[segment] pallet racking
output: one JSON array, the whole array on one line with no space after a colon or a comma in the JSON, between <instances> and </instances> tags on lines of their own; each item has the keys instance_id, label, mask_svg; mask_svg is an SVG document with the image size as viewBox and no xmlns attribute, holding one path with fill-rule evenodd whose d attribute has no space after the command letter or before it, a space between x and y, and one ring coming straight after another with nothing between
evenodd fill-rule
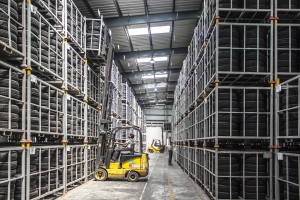
<instances>
[{"instance_id":1,"label":"pallet racking","mask_svg":"<svg viewBox=\"0 0 300 200\"><path fill-rule=\"evenodd\" d=\"M273 131L274 95L274 68L273 64L274 56L274 5L273 1L256 0L250 1L220 0L203 1L203 10L193 36L186 59L183 64L175 91L173 111L173 139L176 145L175 158L181 167L201 186L212 199L263 199L268 198L273 199L273 159L274 135Z\"/></svg>"}]
</instances>

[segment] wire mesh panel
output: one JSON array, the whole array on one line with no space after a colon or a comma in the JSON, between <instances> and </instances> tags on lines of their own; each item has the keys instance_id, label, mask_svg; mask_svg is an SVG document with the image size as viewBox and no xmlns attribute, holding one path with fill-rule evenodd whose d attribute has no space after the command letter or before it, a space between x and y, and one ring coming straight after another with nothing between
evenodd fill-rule
<instances>
[{"instance_id":1,"label":"wire mesh panel","mask_svg":"<svg viewBox=\"0 0 300 200\"><path fill-rule=\"evenodd\" d=\"M53 194L56 192L63 190L63 173L64 169L63 164L63 146L46 146L38 147L40 146L31 147L30 156L30 199L39 199Z\"/></svg>"},{"instance_id":2,"label":"wire mesh panel","mask_svg":"<svg viewBox=\"0 0 300 200\"><path fill-rule=\"evenodd\" d=\"M63 6L62 1L58 0L47 1L37 0L38 1L33 1L32 4L33 5L39 10L42 12L43 16L47 18L52 21L52 20L61 28L62 28L62 18ZM34 7L33 10L35 9ZM61 30L63 29L59 29Z\"/></svg>"},{"instance_id":3,"label":"wire mesh panel","mask_svg":"<svg viewBox=\"0 0 300 200\"><path fill-rule=\"evenodd\" d=\"M92 140L96 140L97 136L98 138L99 128L100 130L99 124L100 112L97 110L89 106L88 107L88 117L87 122L88 120L88 125L87 136Z\"/></svg>"},{"instance_id":4,"label":"wire mesh panel","mask_svg":"<svg viewBox=\"0 0 300 200\"><path fill-rule=\"evenodd\" d=\"M25 192L24 187L25 185L25 150L21 148L17 147L16 148L4 147L2 146L0 149L0 160L1 164L0 171L0 195L1 199L21 199L22 195L24 198ZM24 189L22 190L23 187Z\"/></svg>"},{"instance_id":5,"label":"wire mesh panel","mask_svg":"<svg viewBox=\"0 0 300 200\"><path fill-rule=\"evenodd\" d=\"M31 118L30 120L31 132L40 136L44 134L55 134L62 135L62 119L63 115L62 110L62 104L63 92L59 89L37 78L32 74L31 83L31 90L29 95L31 96Z\"/></svg>"},{"instance_id":6,"label":"wire mesh panel","mask_svg":"<svg viewBox=\"0 0 300 200\"><path fill-rule=\"evenodd\" d=\"M67 55L67 60L66 58L67 64L67 81L68 83L69 93L73 93L77 95L82 94L83 94L84 90L84 70L85 62L83 58L75 51L76 50L69 45L68 44Z\"/></svg>"},{"instance_id":7,"label":"wire mesh panel","mask_svg":"<svg viewBox=\"0 0 300 200\"><path fill-rule=\"evenodd\" d=\"M84 106L85 106L83 102L71 96L68 96L67 111L68 109L67 116L67 132L68 136L76 136L83 137L84 135Z\"/></svg>"},{"instance_id":8,"label":"wire mesh panel","mask_svg":"<svg viewBox=\"0 0 300 200\"><path fill-rule=\"evenodd\" d=\"M276 194L277 199L287 199L294 200L299 199L300 194L299 193L300 182L299 181L299 173L300 175L299 168L299 156L298 152L294 151L287 152L283 151L284 152L277 153L278 157L277 156L278 160L276 160L278 166L279 164L279 170L277 174L276 175L276 182L279 186L278 191L276 190L277 196Z\"/></svg>"},{"instance_id":9,"label":"wire mesh panel","mask_svg":"<svg viewBox=\"0 0 300 200\"><path fill-rule=\"evenodd\" d=\"M122 100L124 103L128 103L131 102L131 97L130 93L131 95L131 90L127 83L123 83L122 86Z\"/></svg>"},{"instance_id":10,"label":"wire mesh panel","mask_svg":"<svg viewBox=\"0 0 300 200\"><path fill-rule=\"evenodd\" d=\"M94 178L94 173L96 168L95 167L96 164L95 163L97 156L97 146L95 145L89 145L88 148L87 165L88 166L87 173L89 179L90 179Z\"/></svg>"},{"instance_id":11,"label":"wire mesh panel","mask_svg":"<svg viewBox=\"0 0 300 200\"><path fill-rule=\"evenodd\" d=\"M21 125L25 123L22 119L22 112L25 111L25 107L24 100L22 94L22 89L25 85L24 81L26 80L24 74L19 70L8 65L4 65L5 63L0 62L0 95L1 99L0 108L0 117L1 115L0 130L3 135L10 135L12 130L19 131L25 128Z\"/></svg>"},{"instance_id":12,"label":"wire mesh panel","mask_svg":"<svg viewBox=\"0 0 300 200\"><path fill-rule=\"evenodd\" d=\"M71 186L75 183L79 181L84 181L84 161L85 163L84 154L84 146L72 145L70 145L67 149L67 180L68 184L66 185Z\"/></svg>"},{"instance_id":13,"label":"wire mesh panel","mask_svg":"<svg viewBox=\"0 0 300 200\"><path fill-rule=\"evenodd\" d=\"M96 57L99 59L103 59L104 62L105 58L107 45L111 40L111 32L104 23L103 20L103 16L101 16L101 19L86 19L87 26L86 31L86 35L87 41L86 45L87 51L89 51L91 57Z\"/></svg>"},{"instance_id":14,"label":"wire mesh panel","mask_svg":"<svg viewBox=\"0 0 300 200\"><path fill-rule=\"evenodd\" d=\"M84 30L85 21L83 16L75 4L72 0L64 0L64 6L66 6L67 7L65 15L66 15L67 21L66 27L63 28L68 32L68 38L70 38L71 42L75 43L77 47L83 48L85 39Z\"/></svg>"},{"instance_id":15,"label":"wire mesh panel","mask_svg":"<svg viewBox=\"0 0 300 200\"><path fill-rule=\"evenodd\" d=\"M102 85L103 80L101 80L100 76L99 78L99 74L96 74L93 70L88 67L88 79L87 77L88 83L88 91L89 104L95 106L95 107L100 105L101 104L102 96L102 91L103 83Z\"/></svg>"},{"instance_id":16,"label":"wire mesh panel","mask_svg":"<svg viewBox=\"0 0 300 200\"><path fill-rule=\"evenodd\" d=\"M234 136L235 138L240 137L270 137L269 128L269 122L270 88L249 88L251 87L244 88L236 86L232 88L220 87L210 93L206 98L207 114L206 113L208 126L207 137L215 137L213 136L221 137L230 137Z\"/></svg>"},{"instance_id":17,"label":"wire mesh panel","mask_svg":"<svg viewBox=\"0 0 300 200\"><path fill-rule=\"evenodd\" d=\"M12 0L8 1L3 1L1 5L0 15L1 17L1 24L0 28L1 32L0 39L0 45L3 49L1 53L0 52L1 55L5 55L24 56L21 52L22 52L23 48L19 49L17 45L18 41L18 29L23 29L25 24L25 23L22 19L22 15L18 15L19 10L18 5L15 0ZM21 9L20 14L22 11Z\"/></svg>"},{"instance_id":18,"label":"wire mesh panel","mask_svg":"<svg viewBox=\"0 0 300 200\"><path fill-rule=\"evenodd\" d=\"M199 150L204 151L205 167L205 172L204 180L200 180L209 183L206 189L209 195L216 199L264 199L269 197L270 191L267 185L270 183L270 161L268 152L260 151L231 151L226 150L218 152L214 150L204 149Z\"/></svg>"},{"instance_id":19,"label":"wire mesh panel","mask_svg":"<svg viewBox=\"0 0 300 200\"><path fill-rule=\"evenodd\" d=\"M59 31L49 21L45 16L38 11L35 13L31 13L31 55L32 67L37 70L40 76L46 77L49 79L62 79L62 43L63 39ZM18 46L20 50L22 47L22 40L18 42Z\"/></svg>"},{"instance_id":20,"label":"wire mesh panel","mask_svg":"<svg viewBox=\"0 0 300 200\"><path fill-rule=\"evenodd\" d=\"M300 106L299 97L299 91L300 77L297 76L285 82L278 86L277 87L277 98L278 104L276 107L276 121L277 139L282 139L286 141L290 138L300 138L299 119L299 104Z\"/></svg>"}]
</instances>

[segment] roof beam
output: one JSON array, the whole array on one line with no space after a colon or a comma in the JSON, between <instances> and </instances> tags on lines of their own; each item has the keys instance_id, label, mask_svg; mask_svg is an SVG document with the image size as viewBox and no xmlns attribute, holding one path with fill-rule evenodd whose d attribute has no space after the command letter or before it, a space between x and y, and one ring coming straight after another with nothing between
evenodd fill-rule
<instances>
[{"instance_id":1,"label":"roof beam","mask_svg":"<svg viewBox=\"0 0 300 200\"><path fill-rule=\"evenodd\" d=\"M115 53L114 58L116 60L124 60L124 58L126 59L142 57L152 57L152 52L154 57L157 56L164 56L174 54L183 54L188 53L188 47L182 47L180 48L176 48L162 49L156 50L150 51L152 50L139 51L127 52L123 52Z\"/></svg>"},{"instance_id":2,"label":"roof beam","mask_svg":"<svg viewBox=\"0 0 300 200\"><path fill-rule=\"evenodd\" d=\"M139 89L148 88L152 88L154 89L153 85L154 87L155 83L152 83L148 84L134 84L130 87L133 89L137 89L141 88ZM174 85L174 87L177 83L177 81L170 81L168 82L161 82L164 83L168 84L170 87L170 85ZM156 85L160 84L161 83L156 83Z\"/></svg>"},{"instance_id":3,"label":"roof beam","mask_svg":"<svg viewBox=\"0 0 300 200\"><path fill-rule=\"evenodd\" d=\"M142 94L137 94L134 96L138 99L139 98L144 98L148 97L148 93L150 95L154 93L156 93L156 95L163 95L170 94L174 94L174 91L160 92L156 92L152 91L154 92L149 92Z\"/></svg>"},{"instance_id":4,"label":"roof beam","mask_svg":"<svg viewBox=\"0 0 300 200\"><path fill-rule=\"evenodd\" d=\"M181 68L173 68L171 69L159 70L155 70L141 71L127 72L121 73L123 79L124 78L132 78L141 77L143 75L153 75L153 71L155 73L177 73L181 71Z\"/></svg>"},{"instance_id":5,"label":"roof beam","mask_svg":"<svg viewBox=\"0 0 300 200\"><path fill-rule=\"evenodd\" d=\"M191 19L197 19L201 16L201 11L199 10L195 10L197 11L192 11L174 12L157 14L143 15L134 16L130 16L130 25L139 24L152 23L170 21L184 20ZM127 15L123 17L111 18L107 18L106 17L105 22L109 28L114 27L126 26L129 24Z\"/></svg>"}]
</instances>

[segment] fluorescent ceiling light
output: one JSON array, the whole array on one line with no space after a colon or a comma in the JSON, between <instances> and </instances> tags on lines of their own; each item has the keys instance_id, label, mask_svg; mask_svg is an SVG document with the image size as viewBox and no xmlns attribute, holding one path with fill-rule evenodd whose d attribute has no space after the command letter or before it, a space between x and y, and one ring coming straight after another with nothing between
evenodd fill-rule
<instances>
[{"instance_id":1,"label":"fluorescent ceiling light","mask_svg":"<svg viewBox=\"0 0 300 200\"><path fill-rule=\"evenodd\" d=\"M170 31L170 26L159 26L157 27L150 27L151 33L152 34L169 33ZM131 29L128 29L128 32L130 36L139 35L144 35L148 34L148 28L135 28Z\"/></svg>"},{"instance_id":2,"label":"fluorescent ceiling light","mask_svg":"<svg viewBox=\"0 0 300 200\"><path fill-rule=\"evenodd\" d=\"M166 87L167 84L165 83L160 83L155 86L157 87Z\"/></svg>"},{"instance_id":3,"label":"fluorescent ceiling light","mask_svg":"<svg viewBox=\"0 0 300 200\"><path fill-rule=\"evenodd\" d=\"M168 57L155 57L153 58L155 62L164 61L168 61ZM139 63L150 62L151 60L150 56L149 58L138 58L137 61Z\"/></svg>"},{"instance_id":4,"label":"fluorescent ceiling light","mask_svg":"<svg viewBox=\"0 0 300 200\"><path fill-rule=\"evenodd\" d=\"M143 74L142 79L154 79L154 75L144 75ZM164 78L168 76L167 74L157 74L156 73L155 78Z\"/></svg>"}]
</instances>

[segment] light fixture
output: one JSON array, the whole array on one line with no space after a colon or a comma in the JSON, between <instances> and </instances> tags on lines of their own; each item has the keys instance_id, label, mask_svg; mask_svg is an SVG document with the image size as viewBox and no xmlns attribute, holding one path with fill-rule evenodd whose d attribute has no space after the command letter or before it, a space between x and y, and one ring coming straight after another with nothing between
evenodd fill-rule
<instances>
[{"instance_id":1,"label":"light fixture","mask_svg":"<svg viewBox=\"0 0 300 200\"><path fill-rule=\"evenodd\" d=\"M164 78L168 76L167 74L155 74L155 78ZM145 79L153 79L154 77L154 75L144 75L140 78Z\"/></svg>"},{"instance_id":2,"label":"light fixture","mask_svg":"<svg viewBox=\"0 0 300 200\"><path fill-rule=\"evenodd\" d=\"M159 57L149 58L151 57L145 58L139 58L135 60L139 63L150 62L152 61L150 60L154 60L155 62L166 61L168 60L168 57L166 56L164 57Z\"/></svg>"},{"instance_id":3,"label":"light fixture","mask_svg":"<svg viewBox=\"0 0 300 200\"><path fill-rule=\"evenodd\" d=\"M148 28L131 28L133 29L128 29L128 33L130 36L141 35L147 35L148 33ZM151 34L152 34L169 33L170 31L170 26L159 26L155 27L150 27Z\"/></svg>"},{"instance_id":4,"label":"light fixture","mask_svg":"<svg viewBox=\"0 0 300 200\"><path fill-rule=\"evenodd\" d=\"M154 85L156 84L149 84L146 88L150 89L153 88L160 88L168 86L167 85L167 83L157 83L159 84ZM148 93L147 94L148 96Z\"/></svg>"},{"instance_id":5,"label":"light fixture","mask_svg":"<svg viewBox=\"0 0 300 200\"><path fill-rule=\"evenodd\" d=\"M156 61L152 58L151 57L150 63L154 64L155 62Z\"/></svg>"}]
</instances>

